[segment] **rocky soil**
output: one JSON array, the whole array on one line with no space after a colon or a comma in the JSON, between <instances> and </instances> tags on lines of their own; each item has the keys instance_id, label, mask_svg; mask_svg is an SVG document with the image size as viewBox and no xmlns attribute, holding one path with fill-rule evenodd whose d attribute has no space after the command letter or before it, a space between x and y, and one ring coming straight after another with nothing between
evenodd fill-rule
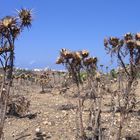
<instances>
[{"instance_id":1,"label":"rocky soil","mask_svg":"<svg viewBox=\"0 0 140 140\"><path fill-rule=\"evenodd\" d=\"M25 96L31 101L30 110L26 116L22 118L12 116L8 116L6 120L5 126L4 128L5 140L33 140L33 139L37 140L37 138L36 133L37 133L39 137L43 139L54 140L75 140L76 129L75 122L75 110L77 103L77 99L74 95L72 88L72 87L66 91L63 92L65 93L60 94L59 89L60 88L57 88L46 91L46 93L40 93L41 88L39 86L35 85L26 85L22 86L18 85L18 90L19 94L21 94ZM138 139L140 139L140 110L139 108L139 112L134 113L131 118L132 119L128 119L129 125L125 127L125 135L130 134L128 135L133 135L137 136ZM103 109L102 117L103 127L105 128L104 132L105 131L109 130L106 128L110 122L109 118L110 114L106 109L108 109L108 107L104 108ZM85 128L87 127L88 119L89 112L87 111L89 106L89 100L86 100L84 104L84 112L83 110L84 124ZM108 96L104 96L104 105L108 103ZM140 96L140 86L138 86L137 92ZM90 135L90 131L86 133Z\"/></svg>"}]
</instances>

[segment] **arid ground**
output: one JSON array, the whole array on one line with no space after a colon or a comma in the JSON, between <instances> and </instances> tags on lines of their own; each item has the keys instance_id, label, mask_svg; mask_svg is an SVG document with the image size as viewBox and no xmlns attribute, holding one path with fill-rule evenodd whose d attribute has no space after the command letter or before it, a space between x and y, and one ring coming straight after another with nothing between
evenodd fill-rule
<instances>
[{"instance_id":1,"label":"arid ground","mask_svg":"<svg viewBox=\"0 0 140 140\"><path fill-rule=\"evenodd\" d=\"M42 133L47 136L43 139L58 140L75 140L76 129L75 122L75 110L77 103L77 99L73 90L74 88L72 84L67 90L65 88L61 94L59 86L54 88L47 88L45 93L40 93L41 89L42 88L38 85L34 84L25 84L25 85L18 84L16 85L17 89L13 91L19 94L23 95L28 98L31 102L31 103L28 114L25 117L21 118L14 116L7 116L5 126L4 128L5 140L32 140L35 138L35 134L38 130L42 132ZM130 120L128 120L129 124L124 127L125 133L124 135L132 135L140 139L140 106L139 109L137 108L137 112L133 112ZM109 110L109 96L105 94L103 102L102 115L102 126L107 133L108 129L108 126L110 122L110 117L109 117L111 113L107 110ZM88 114L89 100L87 99L84 104L84 109L83 113L84 121L84 125L86 129L87 133L87 135L90 135L90 130L87 129L88 119ZM137 95L139 95L139 100L140 98L140 83L137 88Z\"/></svg>"}]
</instances>

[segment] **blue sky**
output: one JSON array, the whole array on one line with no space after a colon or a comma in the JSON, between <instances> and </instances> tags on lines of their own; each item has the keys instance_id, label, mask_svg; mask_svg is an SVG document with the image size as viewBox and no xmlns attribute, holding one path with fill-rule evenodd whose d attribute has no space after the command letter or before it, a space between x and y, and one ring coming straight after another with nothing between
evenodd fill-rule
<instances>
[{"instance_id":1,"label":"blue sky","mask_svg":"<svg viewBox=\"0 0 140 140\"><path fill-rule=\"evenodd\" d=\"M33 9L33 24L30 30L26 29L19 37L16 42L15 59L15 65L19 67L26 68L42 68L47 67L60 69L64 68L55 64L55 60L59 54L59 50L62 48L67 48L71 50L77 50L86 49L90 51L92 56L98 56L100 64L110 65L110 58L106 55L106 51L104 50L103 41L104 37L115 36L121 37L124 33L130 32L134 33L140 31L140 21L139 14L140 0L0 0L0 16L1 18L7 15L13 15L16 13L16 9L25 8Z\"/></svg>"}]
</instances>

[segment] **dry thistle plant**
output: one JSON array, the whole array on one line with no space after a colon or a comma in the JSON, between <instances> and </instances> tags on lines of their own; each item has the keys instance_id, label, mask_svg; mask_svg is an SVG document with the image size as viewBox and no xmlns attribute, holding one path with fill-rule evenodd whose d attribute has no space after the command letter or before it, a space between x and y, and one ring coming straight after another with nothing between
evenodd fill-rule
<instances>
[{"instance_id":1,"label":"dry thistle plant","mask_svg":"<svg viewBox=\"0 0 140 140\"><path fill-rule=\"evenodd\" d=\"M117 73L117 88L115 92L114 90L113 103L113 108L114 108L112 116L114 116L111 118L115 119L115 115L118 111L119 113L119 117L117 121L117 137L112 139L120 140L122 137L122 133L123 127L124 127L127 120L131 117L130 114L132 113L130 113L136 106L139 102L138 102L135 94L135 90L138 82L137 81L137 74L139 70L140 66L140 33L133 34L129 33L126 33L123 38L111 37L107 39L104 40L104 45L107 51L111 56L115 56L115 58L117 58L119 68ZM111 129L116 126L112 125ZM112 120L113 123L114 123L115 120Z\"/></svg>"},{"instance_id":2,"label":"dry thistle plant","mask_svg":"<svg viewBox=\"0 0 140 140\"><path fill-rule=\"evenodd\" d=\"M42 72L44 73L40 75L39 83L41 87L41 92L39 93L45 93L45 87L49 82L50 78L49 80L49 74L45 72Z\"/></svg>"},{"instance_id":3,"label":"dry thistle plant","mask_svg":"<svg viewBox=\"0 0 140 140\"><path fill-rule=\"evenodd\" d=\"M82 66L81 67L82 58L80 52L71 52L65 49L62 49L60 52L60 56L57 60L56 63L59 64L63 64L65 66L69 73L72 77L74 84L75 82L77 86L78 98L78 107L76 113L76 121L77 131L77 135L76 137L81 139L84 140L85 138L85 134L83 125L82 110L82 102L80 98L80 86L81 82L80 73Z\"/></svg>"},{"instance_id":4,"label":"dry thistle plant","mask_svg":"<svg viewBox=\"0 0 140 140\"><path fill-rule=\"evenodd\" d=\"M91 131L90 138L97 140L95 139L102 139L102 135L101 122L101 115L102 109L101 111L102 100L102 96L104 92L104 87L105 79L103 75L103 73L97 72L97 58L91 59L92 58L88 59L87 58L88 62L89 63L85 63L84 69L86 70L87 76L87 84L88 94L90 102L89 111L89 120L88 129ZM91 62L88 60L92 60L92 62Z\"/></svg>"},{"instance_id":5,"label":"dry thistle plant","mask_svg":"<svg viewBox=\"0 0 140 140\"><path fill-rule=\"evenodd\" d=\"M15 45L15 41L21 32L23 31L24 27L30 27L32 22L32 17L31 10L24 9L20 9L22 10L18 11L18 15L16 16L7 16L1 19L0 22L0 62L3 69L3 82L1 86L0 99L1 100L0 105L0 139L2 139L3 135L3 130L5 117L7 109L8 100L10 95L10 87L12 86L13 76L14 58ZM7 90L5 91L7 92L3 92L3 89ZM2 100L3 99L5 100Z\"/></svg>"},{"instance_id":6,"label":"dry thistle plant","mask_svg":"<svg viewBox=\"0 0 140 140\"><path fill-rule=\"evenodd\" d=\"M77 87L77 91L78 99L77 97L78 103L78 105L76 113L76 121L77 131L77 135L76 137L81 139L84 140L86 139L86 135L83 124L83 116L82 111L83 113L83 107L84 99L82 98L81 97L80 85L84 84L83 83L81 75L81 72L85 71L85 67L87 71L90 71L91 67L93 69L95 69L97 60L97 58L87 57L89 56L89 52L85 50L81 51L72 52L68 50L64 49L63 48L60 52L60 55L56 62L58 64L63 64L65 66L69 73L70 76L71 74L74 83L75 83Z\"/></svg>"},{"instance_id":7,"label":"dry thistle plant","mask_svg":"<svg viewBox=\"0 0 140 140\"><path fill-rule=\"evenodd\" d=\"M30 110L28 110L30 105L30 101L23 96L20 95L16 95L16 96L11 97L8 102L7 107L8 105L7 114L9 115L13 115L18 117L22 117L26 115L26 113Z\"/></svg>"}]
</instances>

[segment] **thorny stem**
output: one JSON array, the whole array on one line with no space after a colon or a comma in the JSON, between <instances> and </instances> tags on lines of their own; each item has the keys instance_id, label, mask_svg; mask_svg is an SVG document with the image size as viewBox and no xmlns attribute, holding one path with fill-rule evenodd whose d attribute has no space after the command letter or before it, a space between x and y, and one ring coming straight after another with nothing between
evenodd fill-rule
<instances>
[{"instance_id":1,"label":"thorny stem","mask_svg":"<svg viewBox=\"0 0 140 140\"><path fill-rule=\"evenodd\" d=\"M130 51L130 71L129 76L127 72L128 72L119 54L118 56L119 58L123 67L125 70L125 71L129 77L128 76L128 81L126 87L124 97L125 95L125 99L124 105L123 109L119 103L120 111L120 117L119 126L118 133L116 139L116 140L120 140L121 138L121 133L123 126L123 124L125 120L126 118L127 120L126 116L128 112L127 110L129 105L129 95L131 91L132 87L132 85L134 81L135 76L133 66L134 61L133 58L133 53L134 52ZM122 87L119 87L119 91L120 89Z\"/></svg>"},{"instance_id":2,"label":"thorny stem","mask_svg":"<svg viewBox=\"0 0 140 140\"><path fill-rule=\"evenodd\" d=\"M5 98L3 106L1 109L2 113L1 115L2 115L0 123L0 138L1 140L3 139L3 135L2 137L3 133L4 123L7 109L7 105L9 97L10 89L10 88L12 85L13 78L12 80L13 72L14 58L14 48L13 48L11 52L10 51L10 56L9 65L10 67L7 72L7 76L6 74L3 75L7 78L2 82L4 82L3 85L4 83L6 91L5 96ZM9 45L14 47L14 41L14 39L11 43L10 39L8 39L9 43ZM5 80L7 80L7 84L5 85ZM3 90L2 88L1 94L2 96L3 91ZM2 98L4 97L0 97ZM2 110L3 108L3 112Z\"/></svg>"},{"instance_id":3,"label":"thorny stem","mask_svg":"<svg viewBox=\"0 0 140 140\"><path fill-rule=\"evenodd\" d=\"M120 53L120 49L119 47L118 54L118 58L120 61L127 75L130 76L129 72L128 72L124 63L121 57Z\"/></svg>"}]
</instances>

